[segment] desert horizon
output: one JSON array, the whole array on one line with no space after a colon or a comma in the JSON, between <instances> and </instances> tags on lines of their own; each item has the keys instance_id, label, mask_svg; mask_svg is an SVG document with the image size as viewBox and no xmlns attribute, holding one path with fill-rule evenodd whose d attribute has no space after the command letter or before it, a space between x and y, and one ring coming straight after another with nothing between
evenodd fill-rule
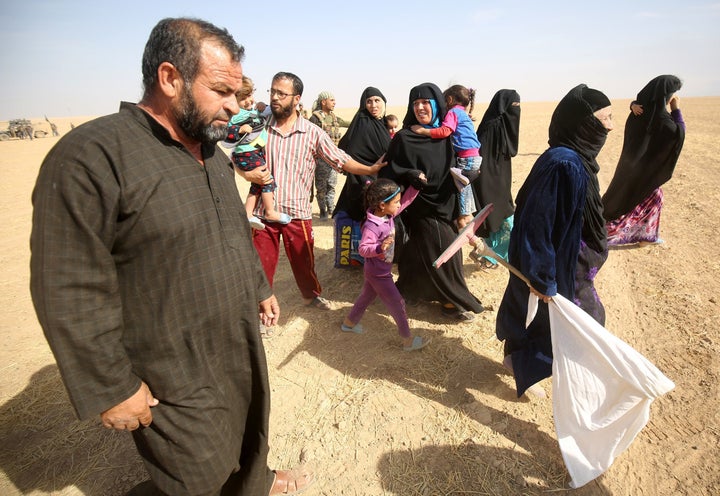
<instances>
[{"instance_id":1,"label":"desert horizon","mask_svg":"<svg viewBox=\"0 0 720 496\"><path fill-rule=\"evenodd\" d=\"M92 115L88 114L80 114L71 116L59 116L47 115L48 119L67 126L68 130L71 122L75 124L82 123L107 114ZM10 120L19 119L28 119L34 124L46 124L45 115L40 116L16 116L0 119L0 131L6 128ZM356 106L348 106L346 102L342 102L342 106L336 106L335 113L345 119L350 120L358 109ZM479 121L491 100L481 101L476 99L474 110L472 115ZM407 108L407 104L402 105L388 105L386 109L386 114L394 114L398 116L401 122ZM526 101L522 100L523 105L527 104L540 105L557 104L559 100L550 100ZM307 94L305 98L300 100L309 112L315 97ZM681 95L682 100L701 99L711 99L720 97L720 95L692 96L685 97ZM631 101L636 97L632 96L622 98L610 98L613 103L618 102ZM259 98L255 101L263 101L267 104L270 100ZM492 97L492 93L488 96ZM119 108L119 100L117 105Z\"/></svg>"}]
</instances>

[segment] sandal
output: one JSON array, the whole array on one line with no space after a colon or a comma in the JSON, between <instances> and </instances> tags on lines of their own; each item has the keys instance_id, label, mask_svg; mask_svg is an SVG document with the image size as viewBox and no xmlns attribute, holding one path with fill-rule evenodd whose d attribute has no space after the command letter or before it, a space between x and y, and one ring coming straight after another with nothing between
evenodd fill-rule
<instances>
[{"instance_id":1,"label":"sandal","mask_svg":"<svg viewBox=\"0 0 720 496\"><path fill-rule=\"evenodd\" d=\"M470 180L463 173L463 169L454 167L453 166L450 170L452 176L455 184L458 190L461 191L470 184Z\"/></svg>"},{"instance_id":2,"label":"sandal","mask_svg":"<svg viewBox=\"0 0 720 496\"><path fill-rule=\"evenodd\" d=\"M283 213L279 213L279 215L278 219L268 219L266 216L265 220L269 222L273 222L278 223L285 225L289 224L292 220L292 218L287 214Z\"/></svg>"},{"instance_id":3,"label":"sandal","mask_svg":"<svg viewBox=\"0 0 720 496\"><path fill-rule=\"evenodd\" d=\"M526 389L526 392L528 392L537 398L546 398L547 396L544 390L540 384L536 383ZM506 355L503 360L503 366L508 370L510 374L514 377L514 370L512 362L511 355Z\"/></svg>"},{"instance_id":4,"label":"sandal","mask_svg":"<svg viewBox=\"0 0 720 496\"><path fill-rule=\"evenodd\" d=\"M638 243L639 247L644 247L654 245L659 245L664 244L664 240L660 238L658 238L654 241L641 241Z\"/></svg>"},{"instance_id":5,"label":"sandal","mask_svg":"<svg viewBox=\"0 0 720 496\"><path fill-rule=\"evenodd\" d=\"M481 264L483 263L484 258L479 252L476 247L469 253L469 257L475 262Z\"/></svg>"},{"instance_id":6,"label":"sandal","mask_svg":"<svg viewBox=\"0 0 720 496\"><path fill-rule=\"evenodd\" d=\"M403 346L403 351L407 352L419 350L425 347L431 342L431 338L423 338L419 336L415 336L412 341L411 346Z\"/></svg>"},{"instance_id":7,"label":"sandal","mask_svg":"<svg viewBox=\"0 0 720 496\"><path fill-rule=\"evenodd\" d=\"M266 229L264 224L259 218L255 216L248 217L248 221L252 229L258 230L262 230Z\"/></svg>"},{"instance_id":8,"label":"sandal","mask_svg":"<svg viewBox=\"0 0 720 496\"><path fill-rule=\"evenodd\" d=\"M448 317L453 318L461 322L470 322L475 320L475 313L468 311L462 311L456 307L448 307L442 306L442 314Z\"/></svg>"},{"instance_id":9,"label":"sandal","mask_svg":"<svg viewBox=\"0 0 720 496\"><path fill-rule=\"evenodd\" d=\"M350 332L358 334L363 334L364 330L362 326L358 323L351 327L352 326L345 325L345 323L341 324L341 331L346 332Z\"/></svg>"},{"instance_id":10,"label":"sandal","mask_svg":"<svg viewBox=\"0 0 720 496\"><path fill-rule=\"evenodd\" d=\"M299 495L308 489L315 481L314 472L304 469L284 470L273 471L275 475L273 483L269 492L269 496L282 495L288 496L293 495Z\"/></svg>"},{"instance_id":11,"label":"sandal","mask_svg":"<svg viewBox=\"0 0 720 496\"><path fill-rule=\"evenodd\" d=\"M480 262L481 267L487 269L495 269L499 266L497 265L499 264L491 262L489 259L483 258Z\"/></svg>"},{"instance_id":12,"label":"sandal","mask_svg":"<svg viewBox=\"0 0 720 496\"><path fill-rule=\"evenodd\" d=\"M322 310L330 310L330 302L322 297L320 296L316 296L309 302L304 305L308 307L313 307Z\"/></svg>"}]
</instances>

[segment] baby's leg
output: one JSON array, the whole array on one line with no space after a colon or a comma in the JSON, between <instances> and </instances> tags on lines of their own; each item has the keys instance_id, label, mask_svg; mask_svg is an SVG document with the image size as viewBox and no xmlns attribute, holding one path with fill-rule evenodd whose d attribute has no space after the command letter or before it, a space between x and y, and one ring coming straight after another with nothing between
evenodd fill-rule
<instances>
[{"instance_id":1,"label":"baby's leg","mask_svg":"<svg viewBox=\"0 0 720 496\"><path fill-rule=\"evenodd\" d=\"M462 168L462 175L466 177L469 183L475 182L480 173L480 166L482 161L482 157L478 156L470 157L457 158L458 166Z\"/></svg>"},{"instance_id":2,"label":"baby's leg","mask_svg":"<svg viewBox=\"0 0 720 496\"><path fill-rule=\"evenodd\" d=\"M257 193L249 193L245 203L246 212L248 219L254 215L254 211L257 204L258 197Z\"/></svg>"},{"instance_id":3,"label":"baby's leg","mask_svg":"<svg viewBox=\"0 0 720 496\"><path fill-rule=\"evenodd\" d=\"M266 191L264 187L261 196L265 212L264 217L268 220L273 221L277 221L279 217L279 212L275 208L274 192L270 191Z\"/></svg>"},{"instance_id":4,"label":"baby's leg","mask_svg":"<svg viewBox=\"0 0 720 496\"><path fill-rule=\"evenodd\" d=\"M275 197L274 192L276 188L276 185L274 181L263 186L261 196L265 212L264 218L269 221L278 222L282 220L283 216L276 208L275 203Z\"/></svg>"}]
</instances>

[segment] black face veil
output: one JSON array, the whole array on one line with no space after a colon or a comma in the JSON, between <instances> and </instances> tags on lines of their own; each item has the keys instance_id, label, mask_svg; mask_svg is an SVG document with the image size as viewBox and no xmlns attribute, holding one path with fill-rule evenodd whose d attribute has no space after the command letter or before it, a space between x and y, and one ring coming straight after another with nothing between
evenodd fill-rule
<instances>
[{"instance_id":1,"label":"black face veil","mask_svg":"<svg viewBox=\"0 0 720 496\"><path fill-rule=\"evenodd\" d=\"M597 110L610 106L610 100L601 92L581 84L572 89L559 103L552 116L549 132L549 143L550 147L563 146L571 149L579 154L588 175L588 186L586 197L582 234L585 241L594 251L603 252L607 247L607 236L597 174L599 167L596 158L606 141L608 131L594 114Z\"/></svg>"}]
</instances>

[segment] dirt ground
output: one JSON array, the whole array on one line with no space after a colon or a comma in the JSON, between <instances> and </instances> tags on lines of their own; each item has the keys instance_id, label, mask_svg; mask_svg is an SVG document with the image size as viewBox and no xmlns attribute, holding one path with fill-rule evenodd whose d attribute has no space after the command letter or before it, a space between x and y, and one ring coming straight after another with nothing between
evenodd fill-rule
<instances>
[{"instance_id":1,"label":"dirt ground","mask_svg":"<svg viewBox=\"0 0 720 496\"><path fill-rule=\"evenodd\" d=\"M598 278L598 290L607 310L607 328L641 352L675 382L677 388L653 402L649 424L603 476L579 489L571 491L554 430L550 381L542 382L549 398L516 398L511 378L501 366L502 345L494 338L495 313L508 277L504 269L481 270L466 256L465 273L469 286L488 308L471 324L456 324L441 316L437 304L408 308L413 328L434 338L429 348L414 354L401 353L395 327L380 303L372 306L362 321L367 334L347 336L338 329L362 284L361 270L333 269L333 226L317 221L315 230L317 272L333 308L327 312L303 308L286 260L282 257L274 288L282 306L282 320L273 338L265 341L272 391L270 466L281 468L297 465L302 457L317 470L318 482L307 495L534 495L571 492L583 496L618 495L720 495L720 448L718 388L720 337L717 324L720 263L720 174L717 161L720 154L720 97L680 99L688 129L686 141L674 177L666 186L661 231L664 245L612 251ZM96 420L77 422L35 316L29 294L30 194L42 159L58 138L0 142L0 264L2 275L0 330L5 337L0 345L0 495L120 495L147 476L128 434L106 431ZM546 148L548 123L555 103L523 103L519 153L514 162L514 188L518 189L538 155ZM600 156L602 190L609 182L620 152L629 100L614 100L616 126ZM55 119L61 135L88 118ZM486 104L477 105L479 120ZM350 119L352 109L338 113Z\"/></svg>"}]
</instances>

